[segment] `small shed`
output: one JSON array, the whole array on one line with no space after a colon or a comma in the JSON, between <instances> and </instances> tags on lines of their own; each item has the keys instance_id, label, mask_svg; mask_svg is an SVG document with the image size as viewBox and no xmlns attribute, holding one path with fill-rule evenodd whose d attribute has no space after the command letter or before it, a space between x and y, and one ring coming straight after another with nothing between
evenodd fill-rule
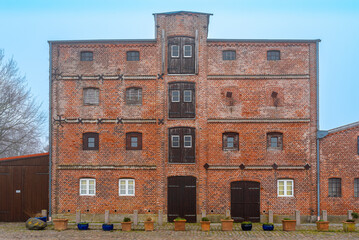
<instances>
[{"instance_id":1,"label":"small shed","mask_svg":"<svg viewBox=\"0 0 359 240\"><path fill-rule=\"evenodd\" d=\"M26 155L0 159L0 222L9 222L24 221L35 214L40 213L42 209L48 209L49 199L49 153L42 153L38 154Z\"/></svg>"}]
</instances>

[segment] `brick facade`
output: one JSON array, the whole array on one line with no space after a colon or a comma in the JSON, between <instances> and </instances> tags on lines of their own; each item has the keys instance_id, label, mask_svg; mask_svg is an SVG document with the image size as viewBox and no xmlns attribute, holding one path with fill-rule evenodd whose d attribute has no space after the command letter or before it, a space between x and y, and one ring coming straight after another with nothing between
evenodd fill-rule
<instances>
[{"instance_id":1,"label":"brick facade","mask_svg":"<svg viewBox=\"0 0 359 240\"><path fill-rule=\"evenodd\" d=\"M51 203L53 216L65 215L71 218L77 209L94 215L102 214L108 209L111 213L130 214L137 209L141 215L150 211L156 214L160 209L167 215L167 178L173 176L192 176L196 178L196 215L199 222L202 209L210 216L223 216L231 207L231 181L252 181L260 183L260 215L263 220L269 209L282 216L293 215L295 210L300 210L303 216L316 215L316 177L317 59L318 40L234 40L206 39L210 14L186 12L169 13L154 14L156 27L155 40L50 41L51 99L51 137L52 189ZM167 74L169 52L166 39L173 36L187 36L195 39L195 70L193 74ZM170 104L168 86L174 82L186 82L195 83L195 118L169 118L168 108ZM177 164L169 162L169 128L186 127L195 128L195 162ZM79 178L96 178L96 196L79 196ZM99 151L83 150L81 135L86 132L95 132L99 134ZM291 179L294 183L294 197L277 197L277 179ZM228 151L222 149L222 134L228 132L238 133L239 143L238 150ZM119 196L119 178L135 178L135 196ZM126 136L128 132L142 132L142 150L126 150ZM126 105L126 90L130 87L142 87L142 105ZM283 134L283 150L267 150L267 135L270 131ZM99 105L84 105L83 88L94 87L99 89ZM280 61L267 60L267 50L280 50ZM126 61L126 51L139 51L140 61ZM222 59L222 50L236 51L236 59L230 61ZM80 61L80 51L93 51L93 61ZM277 106L273 104L272 92L277 92ZM233 95L228 99L227 92Z\"/></svg>"},{"instance_id":2,"label":"brick facade","mask_svg":"<svg viewBox=\"0 0 359 240\"><path fill-rule=\"evenodd\" d=\"M359 122L333 129L328 131L328 135L320 140L320 174L321 192L320 197L322 210L327 210L329 216L342 216L346 214L347 210L359 211L359 196L354 196L354 182L356 178L359 178L359 168L358 164L359 158L358 142L359 138ZM341 196L333 197L335 196L330 196L329 189L329 179L336 178L341 179Z\"/></svg>"}]
</instances>

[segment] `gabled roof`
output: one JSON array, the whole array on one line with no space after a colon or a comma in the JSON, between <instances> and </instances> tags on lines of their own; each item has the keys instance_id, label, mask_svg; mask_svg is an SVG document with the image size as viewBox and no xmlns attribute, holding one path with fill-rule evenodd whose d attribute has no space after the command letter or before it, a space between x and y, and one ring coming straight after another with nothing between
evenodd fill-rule
<instances>
[{"instance_id":1,"label":"gabled roof","mask_svg":"<svg viewBox=\"0 0 359 240\"><path fill-rule=\"evenodd\" d=\"M329 134L334 133L341 131L347 130L357 127L359 127L359 121L357 122L356 122L349 124L345 125L329 130L328 131Z\"/></svg>"},{"instance_id":2,"label":"gabled roof","mask_svg":"<svg viewBox=\"0 0 359 240\"><path fill-rule=\"evenodd\" d=\"M195 14L210 15L214 15L211 13L204 13L200 12L186 11L173 11L171 12L155 13L152 14L155 15L171 15L186 14Z\"/></svg>"}]
</instances>

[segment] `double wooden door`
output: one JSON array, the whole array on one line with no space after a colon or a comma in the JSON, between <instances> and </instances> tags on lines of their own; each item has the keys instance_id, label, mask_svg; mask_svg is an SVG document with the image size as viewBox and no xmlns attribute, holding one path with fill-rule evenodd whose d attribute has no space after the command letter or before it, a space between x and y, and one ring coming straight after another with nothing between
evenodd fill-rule
<instances>
[{"instance_id":1,"label":"double wooden door","mask_svg":"<svg viewBox=\"0 0 359 240\"><path fill-rule=\"evenodd\" d=\"M231 183L231 214L233 219L237 222L249 221L254 222L260 222L260 183L251 181L237 181Z\"/></svg>"},{"instance_id":2,"label":"double wooden door","mask_svg":"<svg viewBox=\"0 0 359 240\"><path fill-rule=\"evenodd\" d=\"M174 219L178 217L185 218L189 222L196 222L196 178L191 176L176 176L168 178L168 212L167 214L169 222L173 222Z\"/></svg>"},{"instance_id":3,"label":"double wooden door","mask_svg":"<svg viewBox=\"0 0 359 240\"><path fill-rule=\"evenodd\" d=\"M28 218L36 213L40 213L42 209L48 209L48 180L49 182L48 166L0 166L0 222L9 222L24 221Z\"/></svg>"}]
</instances>

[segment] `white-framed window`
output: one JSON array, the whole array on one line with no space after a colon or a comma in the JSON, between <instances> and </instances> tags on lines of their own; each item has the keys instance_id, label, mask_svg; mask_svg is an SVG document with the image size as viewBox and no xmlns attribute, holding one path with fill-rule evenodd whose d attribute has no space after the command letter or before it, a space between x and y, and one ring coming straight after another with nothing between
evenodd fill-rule
<instances>
[{"instance_id":1,"label":"white-framed window","mask_svg":"<svg viewBox=\"0 0 359 240\"><path fill-rule=\"evenodd\" d=\"M172 90L172 96L171 101L174 102L180 102L180 91L178 90Z\"/></svg>"},{"instance_id":2,"label":"white-framed window","mask_svg":"<svg viewBox=\"0 0 359 240\"><path fill-rule=\"evenodd\" d=\"M172 45L171 48L171 57L174 58L178 58L179 56L179 46L177 45Z\"/></svg>"},{"instance_id":3,"label":"white-framed window","mask_svg":"<svg viewBox=\"0 0 359 240\"><path fill-rule=\"evenodd\" d=\"M183 101L186 102L192 102L192 90L184 90L183 93L183 99L184 97Z\"/></svg>"},{"instance_id":4,"label":"white-framed window","mask_svg":"<svg viewBox=\"0 0 359 240\"><path fill-rule=\"evenodd\" d=\"M135 194L135 180L133 179L119 179L119 196L134 196Z\"/></svg>"},{"instance_id":5,"label":"white-framed window","mask_svg":"<svg viewBox=\"0 0 359 240\"><path fill-rule=\"evenodd\" d=\"M183 48L183 57L192 57L192 46L190 45L184 45Z\"/></svg>"},{"instance_id":6,"label":"white-framed window","mask_svg":"<svg viewBox=\"0 0 359 240\"><path fill-rule=\"evenodd\" d=\"M172 148L179 148L180 146L180 136L178 135L173 135L171 136L172 144Z\"/></svg>"},{"instance_id":7,"label":"white-framed window","mask_svg":"<svg viewBox=\"0 0 359 240\"><path fill-rule=\"evenodd\" d=\"M281 179L277 181L277 192L279 197L290 197L294 196L294 181L289 179Z\"/></svg>"},{"instance_id":8,"label":"white-framed window","mask_svg":"<svg viewBox=\"0 0 359 240\"><path fill-rule=\"evenodd\" d=\"M80 195L83 196L95 196L96 190L96 180L91 178L81 178L80 181Z\"/></svg>"},{"instance_id":9,"label":"white-framed window","mask_svg":"<svg viewBox=\"0 0 359 240\"><path fill-rule=\"evenodd\" d=\"M192 136L190 135L184 135L184 147L187 148L191 148L192 146Z\"/></svg>"}]
</instances>

